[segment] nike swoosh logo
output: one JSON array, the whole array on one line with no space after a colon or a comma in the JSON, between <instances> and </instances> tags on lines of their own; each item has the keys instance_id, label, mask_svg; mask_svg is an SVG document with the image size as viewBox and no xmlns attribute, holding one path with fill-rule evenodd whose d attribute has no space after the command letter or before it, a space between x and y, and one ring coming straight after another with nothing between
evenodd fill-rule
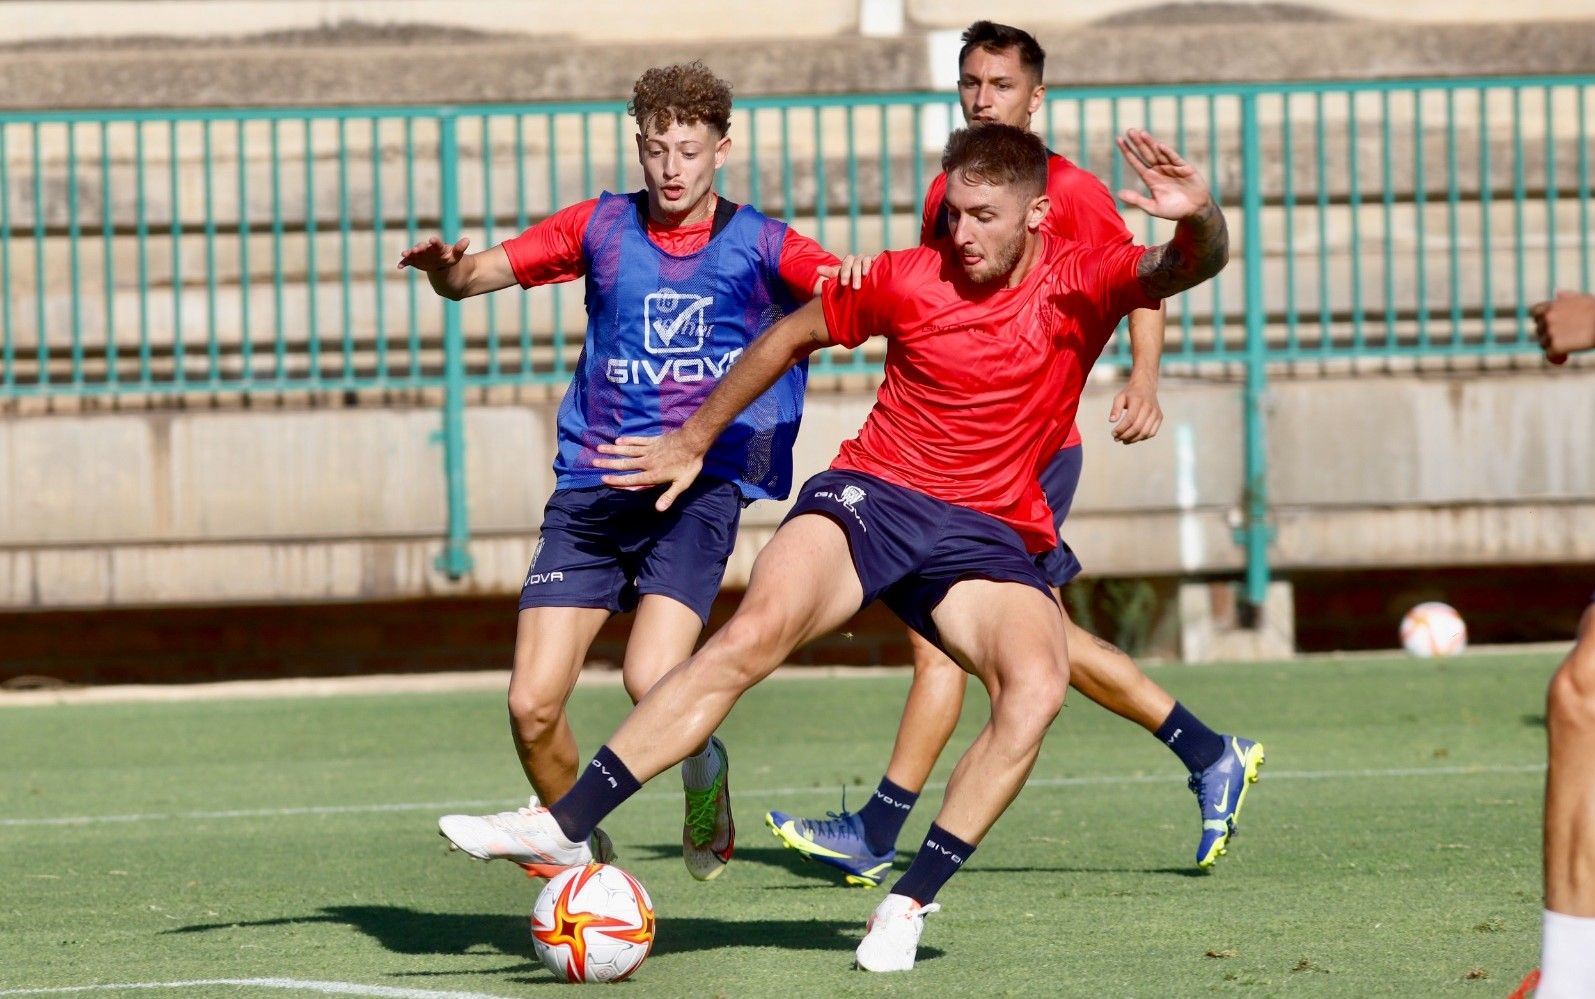
<instances>
[{"instance_id":1,"label":"nike swoosh logo","mask_svg":"<svg viewBox=\"0 0 1595 999\"><path fill-rule=\"evenodd\" d=\"M1219 812L1226 811L1229 801L1231 782L1226 781L1222 796L1216 807Z\"/></svg>"},{"instance_id":2,"label":"nike swoosh logo","mask_svg":"<svg viewBox=\"0 0 1595 999\"><path fill-rule=\"evenodd\" d=\"M686 323L713 303L713 297L707 297L698 299L671 322L667 324L657 319L653 320L654 330L663 345L668 346Z\"/></svg>"}]
</instances>

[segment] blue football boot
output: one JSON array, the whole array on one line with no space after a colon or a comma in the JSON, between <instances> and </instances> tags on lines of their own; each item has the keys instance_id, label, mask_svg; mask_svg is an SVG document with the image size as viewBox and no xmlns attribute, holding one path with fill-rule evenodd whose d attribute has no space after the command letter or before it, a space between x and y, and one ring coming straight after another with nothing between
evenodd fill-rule
<instances>
[{"instance_id":1,"label":"blue football boot","mask_svg":"<svg viewBox=\"0 0 1595 999\"><path fill-rule=\"evenodd\" d=\"M875 888L890 870L895 856L894 848L878 855L871 851L865 839L863 823L857 814L848 812L828 812L828 818L821 820L798 817L772 810L766 814L766 822L773 833L784 845L799 852L804 858L826 864L844 872L846 884Z\"/></svg>"},{"instance_id":2,"label":"blue football boot","mask_svg":"<svg viewBox=\"0 0 1595 999\"><path fill-rule=\"evenodd\" d=\"M1264 747L1259 743L1235 736L1224 736L1225 750L1220 759L1205 769L1190 776L1188 786L1198 799L1203 820L1201 836L1196 853L1197 866L1204 869L1212 867L1218 858L1226 853L1229 840L1235 835L1239 815L1249 787L1258 780L1259 769L1265 761Z\"/></svg>"}]
</instances>

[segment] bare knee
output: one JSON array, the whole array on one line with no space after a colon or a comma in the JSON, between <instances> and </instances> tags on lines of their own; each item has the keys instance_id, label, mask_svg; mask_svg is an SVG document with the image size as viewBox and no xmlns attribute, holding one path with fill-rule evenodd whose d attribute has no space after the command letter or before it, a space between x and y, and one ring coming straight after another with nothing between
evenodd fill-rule
<instances>
[{"instance_id":1,"label":"bare knee","mask_svg":"<svg viewBox=\"0 0 1595 999\"><path fill-rule=\"evenodd\" d=\"M564 704L562 700L551 698L538 691L512 689L507 700L512 725L521 742L528 745L542 742L556 731L564 715Z\"/></svg>"},{"instance_id":2,"label":"bare knee","mask_svg":"<svg viewBox=\"0 0 1595 999\"><path fill-rule=\"evenodd\" d=\"M1039 740L1061 710L1068 690L1068 672L1065 666L1047 661L1037 661L1005 677L1001 688L993 697L993 719L997 726L1008 730L1022 740Z\"/></svg>"},{"instance_id":3,"label":"bare knee","mask_svg":"<svg viewBox=\"0 0 1595 999\"><path fill-rule=\"evenodd\" d=\"M1570 733L1576 731L1595 734L1595 640L1586 638L1577 645L1553 676L1549 689L1547 715L1554 731Z\"/></svg>"}]
</instances>

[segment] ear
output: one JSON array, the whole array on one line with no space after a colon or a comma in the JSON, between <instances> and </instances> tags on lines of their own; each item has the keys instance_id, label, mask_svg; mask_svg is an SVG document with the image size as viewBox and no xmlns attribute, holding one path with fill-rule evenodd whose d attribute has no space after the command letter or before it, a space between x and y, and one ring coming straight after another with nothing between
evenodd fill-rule
<instances>
[{"instance_id":1,"label":"ear","mask_svg":"<svg viewBox=\"0 0 1595 999\"><path fill-rule=\"evenodd\" d=\"M1034 87L1029 100L1028 108L1028 112L1032 117L1041 110L1045 100L1046 88L1044 84L1039 84Z\"/></svg>"},{"instance_id":2,"label":"ear","mask_svg":"<svg viewBox=\"0 0 1595 999\"><path fill-rule=\"evenodd\" d=\"M645 152L645 142L643 134L639 131L634 136L639 164L643 163Z\"/></svg>"},{"instance_id":3,"label":"ear","mask_svg":"<svg viewBox=\"0 0 1595 999\"><path fill-rule=\"evenodd\" d=\"M725 165L731 149L732 141L729 136L722 136L717 142L715 146L714 163L716 171Z\"/></svg>"},{"instance_id":4,"label":"ear","mask_svg":"<svg viewBox=\"0 0 1595 999\"><path fill-rule=\"evenodd\" d=\"M1026 228L1033 232L1038 231L1045 220L1050 211L1050 198L1044 193L1032 201L1026 215Z\"/></svg>"}]
</instances>

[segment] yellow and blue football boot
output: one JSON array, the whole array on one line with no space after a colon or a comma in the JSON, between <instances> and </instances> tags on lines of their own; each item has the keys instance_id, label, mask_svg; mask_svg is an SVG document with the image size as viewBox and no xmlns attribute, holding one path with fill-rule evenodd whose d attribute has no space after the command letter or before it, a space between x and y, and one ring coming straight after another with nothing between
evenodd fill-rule
<instances>
[{"instance_id":1,"label":"yellow and blue football boot","mask_svg":"<svg viewBox=\"0 0 1595 999\"><path fill-rule=\"evenodd\" d=\"M1202 771L1191 775L1188 786L1197 797L1203 820L1201 837L1196 853L1197 866L1204 869L1212 867L1218 858L1226 853L1229 840L1235 835L1239 815L1249 787L1258 780L1259 769L1265 761L1264 747L1259 743L1235 736L1223 736L1226 746L1220 759Z\"/></svg>"},{"instance_id":2,"label":"yellow and blue football boot","mask_svg":"<svg viewBox=\"0 0 1595 999\"><path fill-rule=\"evenodd\" d=\"M891 869L896 849L877 854L871 851L865 839L863 823L857 815L844 810L841 814L829 811L827 819L807 819L772 810L766 814L766 822L773 833L784 845L800 853L804 858L828 865L843 872L846 884L875 888Z\"/></svg>"}]
</instances>

